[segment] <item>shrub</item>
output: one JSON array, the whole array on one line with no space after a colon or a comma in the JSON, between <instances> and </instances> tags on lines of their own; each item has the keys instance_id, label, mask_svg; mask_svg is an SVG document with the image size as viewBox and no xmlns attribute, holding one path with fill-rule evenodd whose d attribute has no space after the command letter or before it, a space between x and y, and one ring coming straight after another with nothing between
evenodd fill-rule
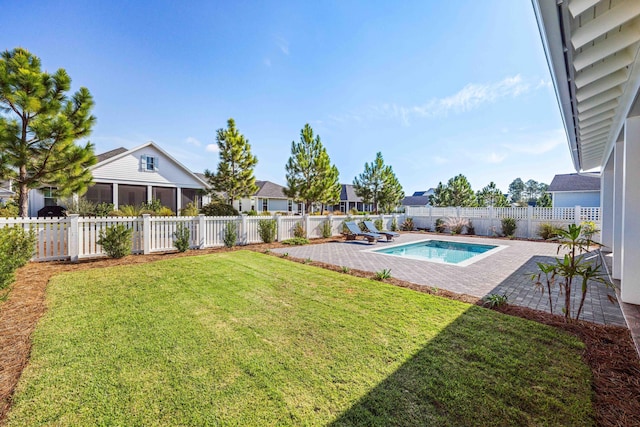
<instances>
[{"instance_id":1,"label":"shrub","mask_svg":"<svg viewBox=\"0 0 640 427\"><path fill-rule=\"evenodd\" d=\"M115 216L136 217L140 215L142 210L138 207L131 205L121 205L117 210L113 211L110 215Z\"/></svg>"},{"instance_id":2,"label":"shrub","mask_svg":"<svg viewBox=\"0 0 640 427\"><path fill-rule=\"evenodd\" d=\"M215 203L210 203L204 206L201 211L203 215L210 216L238 216L239 214L237 210L232 206L228 204L223 203L219 203L213 202Z\"/></svg>"},{"instance_id":3,"label":"shrub","mask_svg":"<svg viewBox=\"0 0 640 427\"><path fill-rule=\"evenodd\" d=\"M12 227L6 227L0 228L0 290L4 289L10 285L14 279L14 274L16 270L26 264L33 255L36 242L36 238L34 230L26 231L20 227L16 226Z\"/></svg>"},{"instance_id":4,"label":"shrub","mask_svg":"<svg viewBox=\"0 0 640 427\"><path fill-rule=\"evenodd\" d=\"M249 216L258 216L258 212L252 209L253 210L248 211L247 214Z\"/></svg>"},{"instance_id":5,"label":"shrub","mask_svg":"<svg viewBox=\"0 0 640 427\"><path fill-rule=\"evenodd\" d=\"M153 199L149 202L143 202L140 207L141 212L142 211L150 211L156 213L160 211L163 207L160 200L158 199Z\"/></svg>"},{"instance_id":6,"label":"shrub","mask_svg":"<svg viewBox=\"0 0 640 427\"><path fill-rule=\"evenodd\" d=\"M329 238L333 235L331 220L327 220L323 222L322 223L320 227L321 231L322 238Z\"/></svg>"},{"instance_id":7,"label":"shrub","mask_svg":"<svg viewBox=\"0 0 640 427\"><path fill-rule=\"evenodd\" d=\"M180 210L180 214L183 216L196 216L199 214L199 210L194 202L189 202L185 207Z\"/></svg>"},{"instance_id":8,"label":"shrub","mask_svg":"<svg viewBox=\"0 0 640 427\"><path fill-rule=\"evenodd\" d=\"M350 268L346 266L342 266L341 268L341 272L346 274L350 272Z\"/></svg>"},{"instance_id":9,"label":"shrub","mask_svg":"<svg viewBox=\"0 0 640 427\"><path fill-rule=\"evenodd\" d=\"M184 224L178 224L174 233L174 245L176 249L180 252L185 252L189 249L190 245L190 229Z\"/></svg>"},{"instance_id":10,"label":"shrub","mask_svg":"<svg viewBox=\"0 0 640 427\"><path fill-rule=\"evenodd\" d=\"M391 278L391 269L384 269L375 273L375 279L381 281L385 279Z\"/></svg>"},{"instance_id":11,"label":"shrub","mask_svg":"<svg viewBox=\"0 0 640 427\"><path fill-rule=\"evenodd\" d=\"M305 238L306 234L303 222L299 221L295 223L293 231L295 237L298 238Z\"/></svg>"},{"instance_id":12,"label":"shrub","mask_svg":"<svg viewBox=\"0 0 640 427\"><path fill-rule=\"evenodd\" d=\"M159 210L155 211L154 210L155 215L160 216L175 216L175 214L170 208L162 206Z\"/></svg>"},{"instance_id":13,"label":"shrub","mask_svg":"<svg viewBox=\"0 0 640 427\"><path fill-rule=\"evenodd\" d=\"M276 234L277 223L275 219L261 219L258 223L258 233L260 237L264 243L271 243L275 240Z\"/></svg>"},{"instance_id":14,"label":"shrub","mask_svg":"<svg viewBox=\"0 0 640 427\"><path fill-rule=\"evenodd\" d=\"M226 247L229 248L233 247L236 243L237 237L237 226L235 222L231 221L227 222L224 228L223 242Z\"/></svg>"},{"instance_id":15,"label":"shrub","mask_svg":"<svg viewBox=\"0 0 640 427\"><path fill-rule=\"evenodd\" d=\"M99 217L104 217L109 216L110 212L112 212L114 208L114 203L109 203L104 202L97 204L95 207L95 215Z\"/></svg>"},{"instance_id":16,"label":"shrub","mask_svg":"<svg viewBox=\"0 0 640 427\"><path fill-rule=\"evenodd\" d=\"M67 214L77 214L81 216L94 216L96 211L96 204L88 200L84 197L74 198L70 197L59 200L59 204L65 207Z\"/></svg>"},{"instance_id":17,"label":"shrub","mask_svg":"<svg viewBox=\"0 0 640 427\"><path fill-rule=\"evenodd\" d=\"M342 234L350 234L350 232L346 225L347 221L348 222L354 221L353 220L351 216L347 216L343 222L342 225Z\"/></svg>"},{"instance_id":18,"label":"shrub","mask_svg":"<svg viewBox=\"0 0 640 427\"><path fill-rule=\"evenodd\" d=\"M467 227L466 225L467 231L466 235L467 234L470 235L474 235L476 234L474 225L473 224L471 220L468 220Z\"/></svg>"},{"instance_id":19,"label":"shrub","mask_svg":"<svg viewBox=\"0 0 640 427\"><path fill-rule=\"evenodd\" d=\"M406 218L402 224L401 226L401 230L404 231L413 231L415 227L414 224L413 219L411 218Z\"/></svg>"},{"instance_id":20,"label":"shrub","mask_svg":"<svg viewBox=\"0 0 640 427\"><path fill-rule=\"evenodd\" d=\"M381 219L376 219L374 222L375 227L379 230L383 230L384 229L383 220Z\"/></svg>"},{"instance_id":21,"label":"shrub","mask_svg":"<svg viewBox=\"0 0 640 427\"><path fill-rule=\"evenodd\" d=\"M353 208L349 210L349 214L352 215L359 215L359 213L357 209Z\"/></svg>"},{"instance_id":22,"label":"shrub","mask_svg":"<svg viewBox=\"0 0 640 427\"><path fill-rule=\"evenodd\" d=\"M597 227L595 222L591 221L583 221L580 225L582 229L582 235L586 240L591 241L593 237L593 235L599 232L600 231Z\"/></svg>"},{"instance_id":23,"label":"shrub","mask_svg":"<svg viewBox=\"0 0 640 427\"><path fill-rule=\"evenodd\" d=\"M305 264L309 264L313 262L314 261L310 258L306 258L303 262Z\"/></svg>"},{"instance_id":24,"label":"shrub","mask_svg":"<svg viewBox=\"0 0 640 427\"><path fill-rule=\"evenodd\" d=\"M287 239L282 241L283 244L288 245L304 245L309 243L309 240L305 238L301 237L294 237L296 238Z\"/></svg>"},{"instance_id":25,"label":"shrub","mask_svg":"<svg viewBox=\"0 0 640 427\"><path fill-rule=\"evenodd\" d=\"M17 204L11 201L8 201L8 202L4 204L0 203L0 217L17 217L19 212L19 208L18 208Z\"/></svg>"},{"instance_id":26,"label":"shrub","mask_svg":"<svg viewBox=\"0 0 640 427\"><path fill-rule=\"evenodd\" d=\"M537 231L537 235L541 237L542 239L547 240L553 239L558 237L559 233L558 226L552 223L547 222L539 224Z\"/></svg>"},{"instance_id":27,"label":"shrub","mask_svg":"<svg viewBox=\"0 0 640 427\"><path fill-rule=\"evenodd\" d=\"M121 258L131 253L132 247L132 239L133 229L128 228L122 224L118 224L107 228L101 232L97 244L101 245L108 256L114 258Z\"/></svg>"},{"instance_id":28,"label":"shrub","mask_svg":"<svg viewBox=\"0 0 640 427\"><path fill-rule=\"evenodd\" d=\"M501 219L502 233L505 236L509 237L513 237L517 228L517 221L513 218L507 217Z\"/></svg>"},{"instance_id":29,"label":"shrub","mask_svg":"<svg viewBox=\"0 0 640 427\"><path fill-rule=\"evenodd\" d=\"M435 222L435 231L439 233L444 233L446 230L445 220L442 218L437 218Z\"/></svg>"},{"instance_id":30,"label":"shrub","mask_svg":"<svg viewBox=\"0 0 640 427\"><path fill-rule=\"evenodd\" d=\"M392 218L391 227L391 231L398 231L398 224L397 219L395 216Z\"/></svg>"},{"instance_id":31,"label":"shrub","mask_svg":"<svg viewBox=\"0 0 640 427\"><path fill-rule=\"evenodd\" d=\"M484 298L484 302L483 305L490 308L494 308L502 306L506 304L508 299L507 295L505 294L500 295L498 294L491 294Z\"/></svg>"},{"instance_id":32,"label":"shrub","mask_svg":"<svg viewBox=\"0 0 640 427\"><path fill-rule=\"evenodd\" d=\"M456 217L451 217L446 219L444 226L447 230L448 228L452 234L462 234L463 230L468 224L468 219Z\"/></svg>"}]
</instances>

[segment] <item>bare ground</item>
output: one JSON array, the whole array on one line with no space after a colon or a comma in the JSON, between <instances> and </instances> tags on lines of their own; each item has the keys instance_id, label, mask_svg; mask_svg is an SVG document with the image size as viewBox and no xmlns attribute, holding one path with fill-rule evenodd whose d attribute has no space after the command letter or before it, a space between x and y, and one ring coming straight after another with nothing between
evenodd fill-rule
<instances>
[{"instance_id":1,"label":"bare ground","mask_svg":"<svg viewBox=\"0 0 640 427\"><path fill-rule=\"evenodd\" d=\"M104 259L85 261L75 264L66 262L30 263L18 271L15 283L6 301L0 305L0 425L5 418L11 404L11 398L23 369L28 362L31 348L31 335L39 319L45 311L45 290L50 278L58 273L121 265L143 264L165 259L243 249L269 253L274 256L283 256L269 252L269 249L286 246L279 243L252 245L231 249L219 248L176 253L145 255L132 255L118 260ZM496 309L503 313L532 320L558 328L576 336L586 344L583 360L590 366L593 376L594 405L597 424L603 426L619 426L640 425L640 361L634 347L628 329L620 327L599 325L586 322L566 323L563 317L521 307L507 305ZM475 304L483 304L476 297L458 294L391 278L384 281L397 286ZM373 273L351 269L346 274L372 279ZM342 272L342 267L316 262L308 264L335 271ZM313 245L337 240L331 239L313 239ZM289 257L291 261L304 263L308 261Z\"/></svg>"}]
</instances>

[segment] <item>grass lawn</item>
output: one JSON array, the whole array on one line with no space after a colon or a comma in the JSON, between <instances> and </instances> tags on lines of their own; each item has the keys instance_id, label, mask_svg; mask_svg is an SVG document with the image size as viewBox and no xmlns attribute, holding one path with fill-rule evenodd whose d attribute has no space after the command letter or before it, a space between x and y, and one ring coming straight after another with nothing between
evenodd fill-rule
<instances>
[{"instance_id":1,"label":"grass lawn","mask_svg":"<svg viewBox=\"0 0 640 427\"><path fill-rule=\"evenodd\" d=\"M162 261L150 264L96 269L53 277L47 292L48 311L34 333L31 359L20 380L8 421L9 426L44 425L367 425L593 425L591 372L581 359L582 342L555 329L474 306L252 252L240 251Z\"/></svg>"}]
</instances>

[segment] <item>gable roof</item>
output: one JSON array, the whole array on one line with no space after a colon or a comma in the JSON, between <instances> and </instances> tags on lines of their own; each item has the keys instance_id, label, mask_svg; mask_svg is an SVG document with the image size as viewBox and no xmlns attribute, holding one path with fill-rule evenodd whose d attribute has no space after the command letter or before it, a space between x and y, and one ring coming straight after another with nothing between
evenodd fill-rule
<instances>
[{"instance_id":1,"label":"gable roof","mask_svg":"<svg viewBox=\"0 0 640 427\"><path fill-rule=\"evenodd\" d=\"M267 198L288 199L284 192L285 187L269 181L256 181L256 185L260 188L254 193L254 196L263 198Z\"/></svg>"},{"instance_id":2,"label":"gable roof","mask_svg":"<svg viewBox=\"0 0 640 427\"><path fill-rule=\"evenodd\" d=\"M120 147L97 155L96 155L98 162L99 163L118 155L124 153L128 151L125 147Z\"/></svg>"},{"instance_id":3,"label":"gable roof","mask_svg":"<svg viewBox=\"0 0 640 427\"><path fill-rule=\"evenodd\" d=\"M415 196L410 196L406 197L401 201L401 205L404 206L425 206L429 204L429 196L419 195L421 196L417 196L413 195Z\"/></svg>"},{"instance_id":4,"label":"gable roof","mask_svg":"<svg viewBox=\"0 0 640 427\"><path fill-rule=\"evenodd\" d=\"M413 193L412 197L424 196L428 196L435 193L435 188L432 187L425 191L417 191Z\"/></svg>"},{"instance_id":5,"label":"gable roof","mask_svg":"<svg viewBox=\"0 0 640 427\"><path fill-rule=\"evenodd\" d=\"M354 186L350 184L341 184L341 191L340 200L343 201L350 201L361 202L363 201L361 197L357 196L355 192Z\"/></svg>"},{"instance_id":6,"label":"gable roof","mask_svg":"<svg viewBox=\"0 0 640 427\"><path fill-rule=\"evenodd\" d=\"M152 141L149 142L128 150L122 147L97 155L98 161L97 163L89 168L91 170L121 158L131 153L147 147L152 147L161 153L180 168L197 180L203 184L203 186L208 187L207 180L198 175L187 168Z\"/></svg>"},{"instance_id":7,"label":"gable roof","mask_svg":"<svg viewBox=\"0 0 640 427\"><path fill-rule=\"evenodd\" d=\"M590 176L580 175L576 173L571 174L563 174L555 175L547 191L552 192L579 191L600 191L600 178L595 176Z\"/></svg>"}]
</instances>

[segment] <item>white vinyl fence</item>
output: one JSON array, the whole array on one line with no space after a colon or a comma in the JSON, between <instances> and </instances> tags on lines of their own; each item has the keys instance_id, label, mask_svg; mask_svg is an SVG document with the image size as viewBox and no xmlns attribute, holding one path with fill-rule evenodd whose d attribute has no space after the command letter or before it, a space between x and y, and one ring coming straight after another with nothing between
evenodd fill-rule
<instances>
[{"instance_id":1,"label":"white vinyl fence","mask_svg":"<svg viewBox=\"0 0 640 427\"><path fill-rule=\"evenodd\" d=\"M414 223L417 228L434 230L436 219L457 218L466 218L472 222L477 235L488 236L497 236L501 234L501 219L506 218L512 218L516 220L517 227L515 238L540 238L537 234L540 224L549 223L559 227L565 227L570 224L579 224L584 221L593 221L599 229L601 222L601 213L599 207L585 207L577 206L569 208L554 208L530 207L517 207L495 208L491 207L479 208L447 207L407 207L405 216L413 218ZM598 240L600 235L596 235L593 240Z\"/></svg>"},{"instance_id":2,"label":"white vinyl fence","mask_svg":"<svg viewBox=\"0 0 640 427\"><path fill-rule=\"evenodd\" d=\"M294 229L299 222L309 238L322 237L322 224L330 220L333 237L342 234L342 224L348 216L265 216L207 217L202 215L194 217L153 217L149 215L138 217L82 217L75 215L59 218L0 218L0 227L19 226L27 230L35 230L37 240L33 261L76 260L106 256L103 250L97 242L102 232L108 227L120 224L133 230L133 244L132 253L137 254L145 254L175 250L174 243L176 229L180 223L190 229L191 249L197 249L223 246L226 226L230 221L236 223L237 244L242 245L262 242L258 232L259 221L265 219L276 219L277 227L276 240L281 241L294 237ZM383 219L386 228L390 227L393 216L374 215L372 219ZM403 216L395 215L399 224L403 221Z\"/></svg>"},{"instance_id":3,"label":"white vinyl fence","mask_svg":"<svg viewBox=\"0 0 640 427\"><path fill-rule=\"evenodd\" d=\"M147 214L140 217L82 217L71 215L63 218L0 218L0 227L18 226L35 231L37 240L33 261L76 260L106 256L101 246L97 244L100 234L108 227L121 224L133 230L133 254L146 254L174 250L174 234L178 225L182 224L190 229L191 248L196 249L224 246L224 231L229 222L235 222L237 233L237 244L242 245L261 242L257 226L261 219L275 219L277 223L277 241L293 238L296 225L301 224L308 238L322 237L322 227L326 220L330 222L333 236L342 235L342 223L350 217L344 216L259 216L217 217L198 216L192 217L153 217ZM600 227L600 208L537 208L531 207L515 208L407 208L406 214L384 215L370 215L371 220L382 219L384 229L390 230L394 216L399 227L407 217L412 217L416 228L433 230L437 218L460 217L472 220L477 235L494 236L501 234L501 218L511 217L517 220L516 238L537 238L537 231L540 223L550 223L559 226L593 220ZM353 220L358 221L365 217L355 216Z\"/></svg>"}]
</instances>

